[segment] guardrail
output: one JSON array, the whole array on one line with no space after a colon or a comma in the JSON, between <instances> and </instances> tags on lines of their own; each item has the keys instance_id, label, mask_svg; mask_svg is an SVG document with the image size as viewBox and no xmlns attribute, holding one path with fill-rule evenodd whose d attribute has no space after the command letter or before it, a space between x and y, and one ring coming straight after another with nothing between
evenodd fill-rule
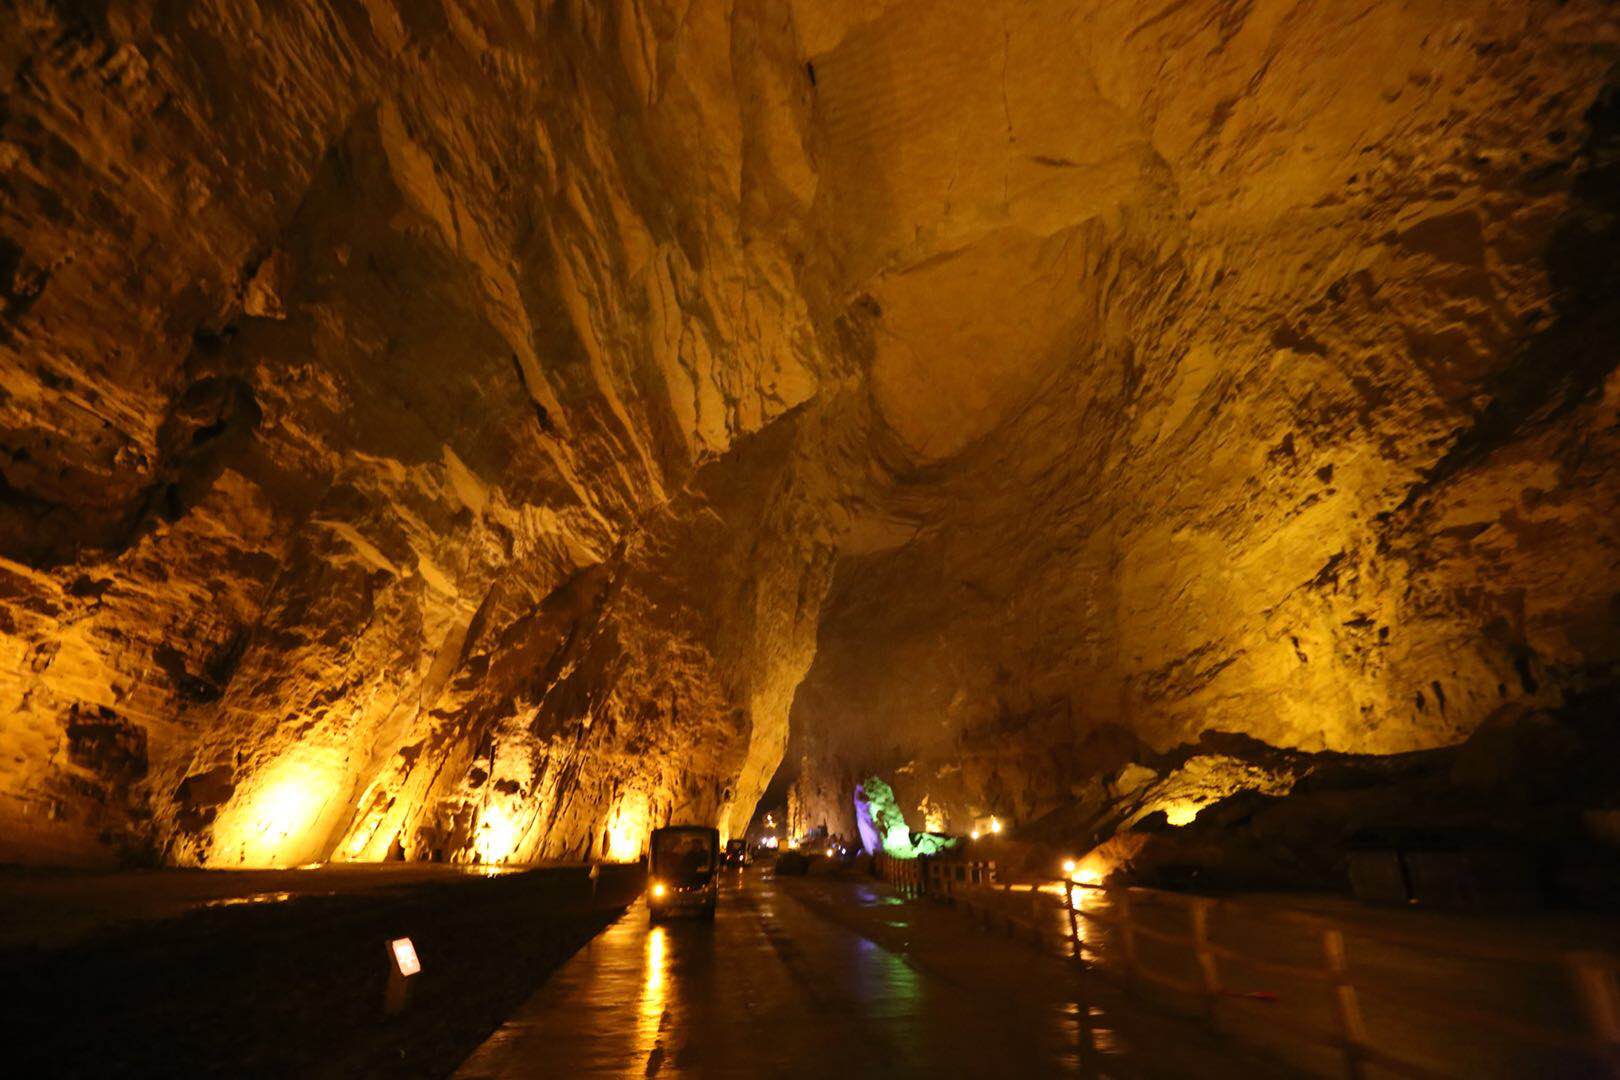
<instances>
[{"instance_id":1,"label":"guardrail","mask_svg":"<svg viewBox=\"0 0 1620 1080\"><path fill-rule=\"evenodd\" d=\"M948 862L930 859L897 859L881 853L875 856L875 866L880 877L907 895L919 896L931 892L936 894L949 878L964 885L984 885L996 881L996 865L993 861L969 863L956 861Z\"/></svg>"},{"instance_id":2,"label":"guardrail","mask_svg":"<svg viewBox=\"0 0 1620 1080\"><path fill-rule=\"evenodd\" d=\"M1118 977L1130 988L1149 983L1194 998L1211 1024L1229 1007L1266 1007L1266 1023L1341 1054L1347 1075L1360 1080L1369 1065L1400 1075L1428 1080L1450 1074L1402 1056L1369 1037L1362 1010L1362 995L1371 995L1442 1022L1506 1036L1531 1045L1577 1054L1608 1075L1620 1077L1620 956L1592 950L1559 951L1446 940L1345 922L1326 916L1247 902L1133 887L1100 886L1059 879L1017 884L998 881L995 863L932 859L900 860L877 857L878 875L909 895L926 896L957 906L978 924L1029 939L1044 949L1058 942L1063 953L1094 973ZM1563 971L1581 1006L1581 1031L1559 1030L1507 1013L1456 1004L1353 969L1348 941L1364 939L1415 951L1436 959L1546 965ZM1216 912L1257 919L1260 926L1282 922L1318 939L1321 959L1315 963L1293 963L1257 955L1212 939L1211 923ZM1320 985L1330 992L1334 1025L1330 1028L1279 1011L1267 996L1228 991L1223 975L1233 967ZM1142 941L1189 951L1197 974L1189 981L1143 963ZM1152 925L1141 917L1141 908L1149 904L1182 909L1186 924L1179 930ZM1086 923L1112 930L1118 943L1110 950L1087 939ZM1092 895L1108 900L1107 912L1085 903Z\"/></svg>"}]
</instances>

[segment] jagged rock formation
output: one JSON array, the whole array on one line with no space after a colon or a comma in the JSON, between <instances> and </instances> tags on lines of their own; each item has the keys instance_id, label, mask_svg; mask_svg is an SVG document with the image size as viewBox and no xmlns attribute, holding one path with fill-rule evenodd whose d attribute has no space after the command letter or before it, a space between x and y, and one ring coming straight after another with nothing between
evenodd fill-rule
<instances>
[{"instance_id":1,"label":"jagged rock formation","mask_svg":"<svg viewBox=\"0 0 1620 1080\"><path fill-rule=\"evenodd\" d=\"M794 465L792 409L816 393L823 361L792 274L807 171L800 133L809 115L790 36L763 11L694 11L377 3L346 10L228 3L165 10L139 4L80 11L26 3L4 31L5 475L4 829L10 857L88 856L110 841L211 865L386 855L501 858L603 851L617 827L631 853L652 813L746 816L783 740L790 692L808 661L825 556L815 536L770 520ZM802 617L775 618L781 592L807 599ZM739 443L776 420L781 429L750 451Z\"/></svg>"},{"instance_id":2,"label":"jagged rock formation","mask_svg":"<svg viewBox=\"0 0 1620 1080\"><path fill-rule=\"evenodd\" d=\"M1615 268L1615 17L1602 3L1434 10L1259 5L782 0L531 4L374 0L340 9L238 2L61 4L24 0L0 38L0 861L93 861L117 854L215 866L335 858L513 859L635 853L648 823L701 817L739 834L794 731L800 819L849 819L853 784L877 771L955 820L1045 815L1123 759L1103 745L1116 730L1159 752L1219 729L1306 751L1397 752L1458 742L1503 704L1539 704L1612 677L1620 649Z\"/></svg>"},{"instance_id":3,"label":"jagged rock formation","mask_svg":"<svg viewBox=\"0 0 1620 1080\"><path fill-rule=\"evenodd\" d=\"M1012 106L1007 124L1015 170L1051 161L1053 202L1008 194L1007 215L1039 205L1040 257L1021 264L1008 254L982 277L1020 281L1021 296L981 293L1013 334L1040 327L1046 352L962 334L956 352L975 379L998 380L979 357L1017 355L1031 380L983 437L916 473L890 505L916 532L840 560L821 626L816 661L795 702L801 821L840 820L838 794L873 769L892 779L911 811L928 795L953 808L952 829L994 812L1025 823L1076 797L1094 773L1127 760L1098 750L1099 731L1116 724L1160 751L1222 729L1292 748L1387 753L1455 743L1503 705L1555 702L1566 688L1612 679L1616 654L1615 412L1620 403L1614 284L1615 171L1614 22L1593 8L1532 25L1522 9L1443 20L1436 14L1200 6L1164 11L1087 5L1073 20L1011 14L1006 33L971 36L984 58L1005 58L1010 82L1054 54L1077 61L1040 82L1045 101L1069 86L1093 97L1043 124ZM995 250L987 238L884 279L926 277ZM873 396L891 411L914 409L913 396L883 397L879 348ZM1107 137L1068 118L1105 110L1115 126ZM1152 163L1120 181L1127 145ZM895 18L896 42L926 34L920 23ZM918 94L917 115L941 104Z\"/></svg>"}]
</instances>

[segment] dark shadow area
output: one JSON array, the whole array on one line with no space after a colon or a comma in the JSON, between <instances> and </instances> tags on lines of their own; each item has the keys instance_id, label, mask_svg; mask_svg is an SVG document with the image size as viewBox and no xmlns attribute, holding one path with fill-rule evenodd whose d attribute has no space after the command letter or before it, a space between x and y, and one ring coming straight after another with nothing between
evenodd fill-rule
<instances>
[{"instance_id":1,"label":"dark shadow area","mask_svg":"<svg viewBox=\"0 0 1620 1080\"><path fill-rule=\"evenodd\" d=\"M19 1076L357 1076L436 1077L447 1075L560 964L620 914L643 887L640 867L604 868L594 894L582 867L482 876L465 876L394 886L351 895L262 894L219 901L177 918L107 928L63 948L12 948L0 954L0 973L20 997L10 1007L9 1072ZM398 1016L385 1014L388 940L410 936L423 968L411 981L408 1004Z\"/></svg>"},{"instance_id":2,"label":"dark shadow area","mask_svg":"<svg viewBox=\"0 0 1620 1080\"><path fill-rule=\"evenodd\" d=\"M1556 421L1599 392L1620 358L1620 307L1613 302L1620 285L1620 70L1611 70L1605 86L1587 113L1586 136L1567 164L1571 179L1547 170L1529 174L1521 182L1527 191L1569 182L1572 204L1553 232L1544 256L1554 297L1550 322L1532 338L1526 348L1492 381L1490 402L1423 481L1407 496L1406 505L1485 458L1528 426Z\"/></svg>"}]
</instances>

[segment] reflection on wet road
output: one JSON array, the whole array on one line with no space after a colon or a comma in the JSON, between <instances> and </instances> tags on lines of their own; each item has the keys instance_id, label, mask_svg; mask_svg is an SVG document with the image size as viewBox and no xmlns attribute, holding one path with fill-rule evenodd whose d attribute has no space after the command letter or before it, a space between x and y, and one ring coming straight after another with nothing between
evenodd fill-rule
<instances>
[{"instance_id":1,"label":"reflection on wet road","mask_svg":"<svg viewBox=\"0 0 1620 1080\"><path fill-rule=\"evenodd\" d=\"M723 893L715 923L676 921L650 926L639 903L564 967L461 1067L460 1077L669 1076L877 1076L1220 1075L1204 1037L1169 1020L1156 1033L1175 1048L1148 1047L1155 1039L1124 1037L1116 1010L1082 999L1067 967L1006 942L963 935L950 913L899 901L875 885L819 881L778 882L754 873L734 879Z\"/></svg>"}]
</instances>

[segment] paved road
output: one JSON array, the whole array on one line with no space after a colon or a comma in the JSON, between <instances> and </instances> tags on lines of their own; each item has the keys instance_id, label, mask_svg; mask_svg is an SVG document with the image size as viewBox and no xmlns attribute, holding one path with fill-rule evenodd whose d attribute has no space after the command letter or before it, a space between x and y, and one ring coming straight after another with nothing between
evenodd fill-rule
<instances>
[{"instance_id":1,"label":"paved road","mask_svg":"<svg viewBox=\"0 0 1620 1080\"><path fill-rule=\"evenodd\" d=\"M727 884L715 923L676 922L650 926L640 903L564 967L461 1067L459 1077L684 1076L744 1077L1241 1076L1252 1078L1279 1075L1278 1069L1239 1059L1194 1024L1138 1010L1116 1000L1082 997L1072 967L1010 942L966 933L959 917L929 905L903 902L876 884L825 880L777 881L752 872Z\"/></svg>"}]
</instances>

